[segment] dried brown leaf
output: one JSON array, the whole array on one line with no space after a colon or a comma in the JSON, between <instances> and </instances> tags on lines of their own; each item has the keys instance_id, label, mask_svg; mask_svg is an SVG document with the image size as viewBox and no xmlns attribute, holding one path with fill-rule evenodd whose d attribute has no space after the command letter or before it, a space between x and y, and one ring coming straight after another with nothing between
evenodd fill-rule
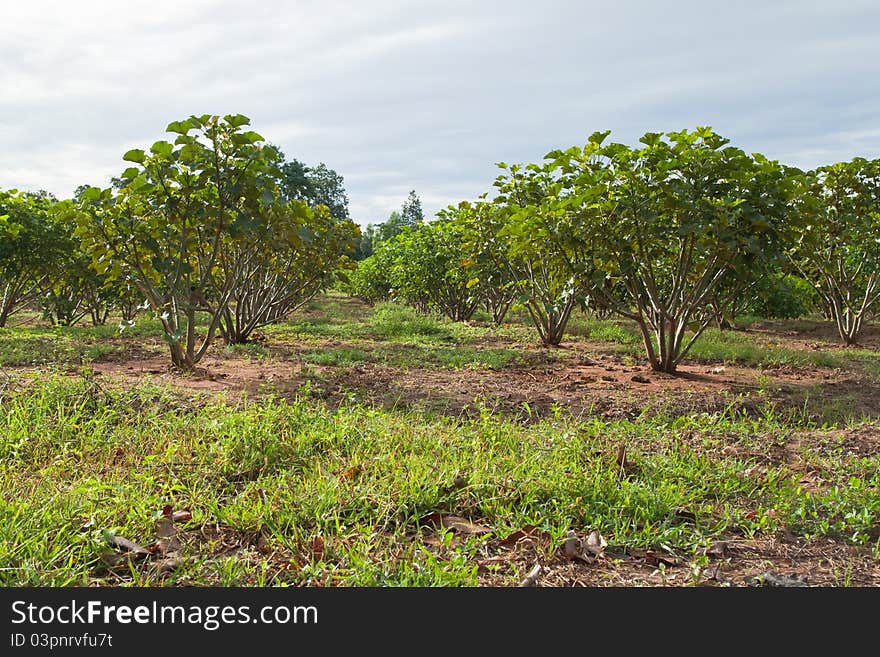
<instances>
[{"instance_id":1,"label":"dried brown leaf","mask_svg":"<svg viewBox=\"0 0 880 657\"><path fill-rule=\"evenodd\" d=\"M172 538L176 537L177 531L172 520L167 517L156 521L156 534L158 538L163 539Z\"/></svg>"},{"instance_id":2,"label":"dried brown leaf","mask_svg":"<svg viewBox=\"0 0 880 657\"><path fill-rule=\"evenodd\" d=\"M354 480L363 470L363 465L357 464L347 469L340 474L340 478L345 481Z\"/></svg>"},{"instance_id":3,"label":"dried brown leaf","mask_svg":"<svg viewBox=\"0 0 880 657\"><path fill-rule=\"evenodd\" d=\"M606 540L598 531L593 530L582 543L584 550L592 556L597 557L603 553L608 544Z\"/></svg>"},{"instance_id":4,"label":"dried brown leaf","mask_svg":"<svg viewBox=\"0 0 880 657\"><path fill-rule=\"evenodd\" d=\"M180 543L177 537L177 529L174 524L173 520L169 517L165 517L157 521L156 526L156 534L158 538L157 542L152 546L151 552L157 552L163 555L168 555L174 553L180 549Z\"/></svg>"},{"instance_id":5,"label":"dried brown leaf","mask_svg":"<svg viewBox=\"0 0 880 657\"><path fill-rule=\"evenodd\" d=\"M311 546L313 562L323 561L325 550L325 542L323 536L317 535L313 537Z\"/></svg>"},{"instance_id":6,"label":"dried brown leaf","mask_svg":"<svg viewBox=\"0 0 880 657\"><path fill-rule=\"evenodd\" d=\"M474 523L467 519L456 516L443 516L441 519L442 526L454 531L464 534L480 535L490 533L491 529L488 527Z\"/></svg>"},{"instance_id":7,"label":"dried brown leaf","mask_svg":"<svg viewBox=\"0 0 880 657\"><path fill-rule=\"evenodd\" d=\"M489 533L493 531L488 527L474 523L467 519L462 517L451 515L444 515L435 512L426 516L421 520L421 524L446 528L461 534L468 534L479 535Z\"/></svg>"},{"instance_id":8,"label":"dried brown leaf","mask_svg":"<svg viewBox=\"0 0 880 657\"><path fill-rule=\"evenodd\" d=\"M565 556L570 559L574 559L584 556L581 547L581 543L574 531L569 531L565 541L563 551Z\"/></svg>"},{"instance_id":9,"label":"dried brown leaf","mask_svg":"<svg viewBox=\"0 0 880 657\"><path fill-rule=\"evenodd\" d=\"M150 553L147 549L126 538L119 536L112 536L109 540L110 545L130 554L134 559L140 559L148 557Z\"/></svg>"},{"instance_id":10,"label":"dried brown leaf","mask_svg":"<svg viewBox=\"0 0 880 657\"><path fill-rule=\"evenodd\" d=\"M507 548L511 547L523 540L528 539L537 539L541 541L549 540L550 536L545 532L538 531L536 527L532 525L527 525L522 528L515 531L498 542L499 546Z\"/></svg>"}]
</instances>

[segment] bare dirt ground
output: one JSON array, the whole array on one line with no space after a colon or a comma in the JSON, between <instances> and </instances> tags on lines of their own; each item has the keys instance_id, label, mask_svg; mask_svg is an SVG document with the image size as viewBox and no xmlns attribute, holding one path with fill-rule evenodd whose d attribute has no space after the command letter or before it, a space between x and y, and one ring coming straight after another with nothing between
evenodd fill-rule
<instances>
[{"instance_id":1,"label":"bare dirt ground","mask_svg":"<svg viewBox=\"0 0 880 657\"><path fill-rule=\"evenodd\" d=\"M596 416L608 419L636 417L642 413L663 411L676 414L718 411L732 405L755 412L769 402L782 409L835 420L842 416L880 416L880 397L875 384L851 372L824 368L799 369L789 366L767 369L738 366L682 365L677 376L652 372L648 367L627 366L619 356L576 357L570 361L493 369L481 368L392 367L379 364L347 366L319 366L296 360L259 360L206 357L195 373L184 375L170 370L167 359L147 353L146 357L95 363L90 367L101 376L133 384L146 378L186 390L223 392L258 397L269 394L291 397L302 393L303 385L310 384L310 394L335 403L350 397L387 408L417 408L454 415L470 412L477 401L497 410L527 418L545 416L557 405L577 416Z\"/></svg>"}]
</instances>

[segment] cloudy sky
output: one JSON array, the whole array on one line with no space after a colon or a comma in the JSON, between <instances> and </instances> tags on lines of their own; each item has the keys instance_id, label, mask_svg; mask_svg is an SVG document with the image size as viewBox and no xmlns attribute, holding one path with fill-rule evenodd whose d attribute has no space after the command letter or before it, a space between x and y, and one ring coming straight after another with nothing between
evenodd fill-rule
<instances>
[{"instance_id":1,"label":"cloudy sky","mask_svg":"<svg viewBox=\"0 0 880 657\"><path fill-rule=\"evenodd\" d=\"M104 185L124 168L121 153L162 139L166 123L194 114L245 113L259 133L305 163L325 162L345 177L352 217L362 224L381 221L415 188L429 216L444 206L491 190L496 161L536 161L551 149L583 143L589 133L610 128L614 140L634 143L640 134L709 124L739 146L803 168L860 155L880 158L880 4L874 0L580 1L320 1L160 0L124 2L4 1L0 30L0 188L46 189L63 198L81 183Z\"/></svg>"}]
</instances>

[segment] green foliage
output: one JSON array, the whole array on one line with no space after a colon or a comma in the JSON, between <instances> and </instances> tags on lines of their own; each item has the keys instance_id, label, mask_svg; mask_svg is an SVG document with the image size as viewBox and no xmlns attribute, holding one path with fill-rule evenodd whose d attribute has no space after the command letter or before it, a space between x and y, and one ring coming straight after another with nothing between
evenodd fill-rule
<instances>
[{"instance_id":1,"label":"green foliage","mask_svg":"<svg viewBox=\"0 0 880 657\"><path fill-rule=\"evenodd\" d=\"M393 211L385 222L377 224L368 224L363 231L355 252L354 259L359 260L365 259L374 253L382 243L390 240L408 228L414 228L424 221L420 200L413 189L399 211Z\"/></svg>"},{"instance_id":2,"label":"green foliage","mask_svg":"<svg viewBox=\"0 0 880 657\"><path fill-rule=\"evenodd\" d=\"M465 236L460 224L445 219L441 219L403 231L387 244L393 255L390 278L393 297L410 304L423 312L434 310L457 322L470 319L481 300L468 284L470 279L464 264L468 256L465 246Z\"/></svg>"},{"instance_id":3,"label":"green foliage","mask_svg":"<svg viewBox=\"0 0 880 657\"><path fill-rule=\"evenodd\" d=\"M173 141L156 141L147 152L137 148L126 153L124 159L139 165L125 169L114 190L84 189L69 213L78 216L80 236L93 259L93 266L112 283L137 287L159 320L175 366L189 370L202 358L218 328L229 343L245 342L254 329L285 317L334 280L340 268L349 267L347 257L358 234L357 228L348 218L341 178L324 166L308 169L295 162L285 164L281 152L265 144L261 135L245 129L251 121L242 115L213 116L204 115L170 123L167 131L177 135ZM206 313L210 319L205 331L198 330L197 315ZM310 206L298 197L329 202ZM293 178L304 175L304 188Z\"/></svg>"},{"instance_id":4,"label":"green foliage","mask_svg":"<svg viewBox=\"0 0 880 657\"><path fill-rule=\"evenodd\" d=\"M494 201L495 209L475 214L478 223L493 227L488 230L479 224L473 231L484 235L474 255L478 260L488 255L494 262L495 270L503 273L487 276L487 282L499 278L504 290L511 289L517 293L516 303L526 309L545 346L560 345L573 310L586 299L591 266L579 250L575 234L579 230L567 205L565 183L557 176L552 163L542 165L498 165L507 172L497 178L495 184L499 192Z\"/></svg>"},{"instance_id":5,"label":"green foliage","mask_svg":"<svg viewBox=\"0 0 880 657\"><path fill-rule=\"evenodd\" d=\"M797 207L802 228L791 251L792 260L804 278L812 283L837 326L842 341L848 345L858 341L865 320L875 312L880 300L880 160L855 159L819 168L809 173L801 189Z\"/></svg>"},{"instance_id":6,"label":"green foliage","mask_svg":"<svg viewBox=\"0 0 880 657\"><path fill-rule=\"evenodd\" d=\"M338 222L344 222L349 220L348 200L343 177L323 163L313 167L308 166L294 158L280 166L281 175L280 190L282 199L288 202L298 200L303 201L310 207L324 206L328 209L330 216ZM279 151L279 157L283 160L285 156Z\"/></svg>"},{"instance_id":7,"label":"green foliage","mask_svg":"<svg viewBox=\"0 0 880 657\"><path fill-rule=\"evenodd\" d=\"M419 313L411 308L393 303L383 303L377 305L371 314L368 321L370 327L378 335L385 338L393 338L421 336L447 335L447 329L431 316Z\"/></svg>"},{"instance_id":8,"label":"green foliage","mask_svg":"<svg viewBox=\"0 0 880 657\"><path fill-rule=\"evenodd\" d=\"M785 209L792 194L794 176L778 164L759 155L749 156L707 127L689 131L644 134L638 149L615 143L602 145L608 133L595 133L584 147L548 154L559 180L555 208L576 214L580 229L572 234L582 252L593 261L591 295L639 324L650 364L654 369L672 373L716 313L710 301L739 293L750 278L742 272L755 271L781 257L790 223Z\"/></svg>"},{"instance_id":9,"label":"green foliage","mask_svg":"<svg viewBox=\"0 0 880 657\"><path fill-rule=\"evenodd\" d=\"M381 243L371 256L359 262L357 270L351 275L346 291L370 303L393 299L409 304L422 312L436 311L455 321L468 320L481 302L477 290L473 290L465 263L468 257L464 228L462 224L444 218L436 221L405 229L394 237Z\"/></svg>"},{"instance_id":10,"label":"green foliage","mask_svg":"<svg viewBox=\"0 0 880 657\"><path fill-rule=\"evenodd\" d=\"M55 201L49 194L22 192L15 190L0 190L0 327L5 326L10 316L37 298L46 285L51 267L64 247L64 237L51 217Z\"/></svg>"},{"instance_id":11,"label":"green foliage","mask_svg":"<svg viewBox=\"0 0 880 657\"><path fill-rule=\"evenodd\" d=\"M161 322L174 366L191 369L205 353L243 273L238 248L266 216L265 205L275 203L276 151L265 148L259 133L241 130L250 120L240 115L215 116L205 115L171 123L167 130L177 134L173 144L163 140L153 144L148 153L137 149L127 152L123 158L139 165L123 171L119 191L86 189L78 205L79 235L92 255L96 270L111 280L126 281L138 287ZM196 330L196 313L207 312L211 318L207 331L199 336Z\"/></svg>"},{"instance_id":12,"label":"green foliage","mask_svg":"<svg viewBox=\"0 0 880 657\"><path fill-rule=\"evenodd\" d=\"M358 228L352 221L335 219L324 204L311 208L301 200L265 207L255 229L231 246L232 257L237 263L239 280L231 291L228 304L222 311L220 329L227 344L238 344L246 342L254 330L285 318L333 282L341 272L354 266L347 254L352 251Z\"/></svg>"},{"instance_id":13,"label":"green foliage","mask_svg":"<svg viewBox=\"0 0 880 657\"><path fill-rule=\"evenodd\" d=\"M817 297L815 291L809 283L799 276L779 274L763 277L751 291L750 303L746 306L747 311L761 317L783 319L793 319L806 316L816 307Z\"/></svg>"},{"instance_id":14,"label":"green foliage","mask_svg":"<svg viewBox=\"0 0 880 657\"><path fill-rule=\"evenodd\" d=\"M356 270L349 274L348 281L343 287L347 292L371 305L391 298L392 283L390 277L391 268L394 257L393 248L385 247L378 250L368 257L358 262Z\"/></svg>"},{"instance_id":15,"label":"green foliage","mask_svg":"<svg viewBox=\"0 0 880 657\"><path fill-rule=\"evenodd\" d=\"M498 206L484 201L474 203L463 202L456 206L452 206L440 212L440 216L460 226L466 258L464 262L469 280L466 285L480 298L496 325L501 325L520 293L516 269L510 265L510 244L498 234L504 223L504 213Z\"/></svg>"},{"instance_id":16,"label":"green foliage","mask_svg":"<svg viewBox=\"0 0 880 657\"><path fill-rule=\"evenodd\" d=\"M407 198L402 205L400 213L400 220L403 226L415 226L422 223L425 220L420 199L414 190L411 190Z\"/></svg>"}]
</instances>

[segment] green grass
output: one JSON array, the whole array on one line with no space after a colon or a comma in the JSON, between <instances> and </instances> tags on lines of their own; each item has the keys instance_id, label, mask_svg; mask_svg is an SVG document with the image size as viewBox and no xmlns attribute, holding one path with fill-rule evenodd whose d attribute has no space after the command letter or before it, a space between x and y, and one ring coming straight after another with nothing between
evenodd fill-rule
<instances>
[{"instance_id":1,"label":"green grass","mask_svg":"<svg viewBox=\"0 0 880 657\"><path fill-rule=\"evenodd\" d=\"M477 580L477 559L499 539L526 525L535 525L552 536L550 551L558 549L567 530L600 530L614 549L666 546L683 555L695 555L713 539L731 534L751 536L784 528L803 536L828 535L875 547L880 519L880 459L819 446L835 444L833 431L804 452L811 468L830 483L823 491L806 491L785 459L772 459L776 449L801 429L769 412L757 418L725 413L611 422L572 420L563 413L526 427L485 410L471 420L392 412L352 405L331 409L315 401L274 399L233 402L222 397L187 397L146 383L131 389L100 383L87 375L74 379L42 374L19 375L0 388L0 585L156 584L160 576L146 563L110 573L101 561L113 533L147 546L156 540L155 519L165 505L192 510L193 518L181 527L181 563L165 583L242 585L287 584L396 585L474 585ZM438 511L472 518L492 529L489 535L456 540L444 531L433 544L420 535L420 519ZM635 468L623 477L614 455L624 442ZM314 549L319 536L325 548Z\"/></svg>"},{"instance_id":2,"label":"green grass","mask_svg":"<svg viewBox=\"0 0 880 657\"><path fill-rule=\"evenodd\" d=\"M710 328L704 332L690 350L684 362L695 362L737 364L758 367L770 367L788 365L799 367L850 368L857 367L873 378L880 378L880 352L869 349L854 348L843 350L811 350L788 347L766 336L746 331L732 330L722 331ZM579 315L572 319L569 334L607 344L613 352L627 355L637 358L644 358L641 336L634 322L618 319L598 320Z\"/></svg>"},{"instance_id":3,"label":"green grass","mask_svg":"<svg viewBox=\"0 0 880 657\"><path fill-rule=\"evenodd\" d=\"M47 365L71 363L80 364L122 355L133 348L139 350L145 349L145 339L156 338L162 334L159 322L142 316L131 326L110 322L102 326L21 326L13 328L0 328L0 366L18 366Z\"/></svg>"}]
</instances>

